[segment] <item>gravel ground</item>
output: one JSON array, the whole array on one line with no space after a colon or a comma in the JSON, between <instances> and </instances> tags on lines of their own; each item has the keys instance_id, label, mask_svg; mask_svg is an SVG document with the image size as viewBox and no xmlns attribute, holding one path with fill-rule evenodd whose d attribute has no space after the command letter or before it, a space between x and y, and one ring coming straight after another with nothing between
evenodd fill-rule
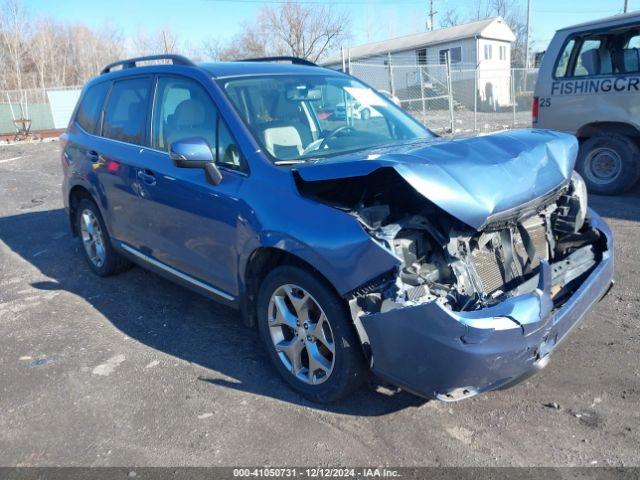
<instances>
[{"instance_id":1,"label":"gravel ground","mask_svg":"<svg viewBox=\"0 0 640 480\"><path fill-rule=\"evenodd\" d=\"M548 367L537 376L509 390L491 393L455 404L423 400L403 392L391 392L373 385L334 406L319 406L307 402L287 388L267 362L254 331L241 325L238 314L138 268L108 279L93 277L81 256L79 243L70 236L60 194L59 144L55 142L0 148L0 465L170 466L191 465L334 465L451 466L455 465L640 466L640 331L638 327L640 189L618 198L592 198L592 205L610 221L617 243L617 286L606 299L599 303L556 353Z\"/></svg>"}]
</instances>

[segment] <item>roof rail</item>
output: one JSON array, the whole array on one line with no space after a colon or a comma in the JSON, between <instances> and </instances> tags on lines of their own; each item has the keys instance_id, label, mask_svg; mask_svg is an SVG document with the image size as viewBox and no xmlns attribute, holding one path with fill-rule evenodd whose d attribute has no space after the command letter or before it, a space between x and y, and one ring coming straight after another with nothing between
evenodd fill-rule
<instances>
[{"instance_id":1,"label":"roof rail","mask_svg":"<svg viewBox=\"0 0 640 480\"><path fill-rule=\"evenodd\" d=\"M115 67L122 66L122 69L135 68L138 62L158 60L171 60L174 65L196 66L196 64L189 59L181 55L171 54L161 54L157 55L154 55L132 58L119 61L109 64L103 68L100 74L105 74L110 72Z\"/></svg>"},{"instance_id":2,"label":"roof rail","mask_svg":"<svg viewBox=\"0 0 640 480\"><path fill-rule=\"evenodd\" d=\"M270 56L272 57L267 57L251 58L238 60L238 61L251 62L267 62L288 61L293 64L309 66L318 66L317 64L309 60L297 57L291 56Z\"/></svg>"}]
</instances>

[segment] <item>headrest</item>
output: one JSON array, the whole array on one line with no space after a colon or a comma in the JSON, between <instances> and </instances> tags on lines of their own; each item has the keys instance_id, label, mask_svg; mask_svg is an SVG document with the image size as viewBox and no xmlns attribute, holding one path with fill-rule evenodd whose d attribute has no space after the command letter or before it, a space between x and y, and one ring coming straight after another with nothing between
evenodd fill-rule
<instances>
[{"instance_id":1,"label":"headrest","mask_svg":"<svg viewBox=\"0 0 640 480\"><path fill-rule=\"evenodd\" d=\"M188 126L197 126L205 124L206 112L201 102L192 99L188 99L181 102L177 107L174 114L175 124L178 128Z\"/></svg>"},{"instance_id":2,"label":"headrest","mask_svg":"<svg viewBox=\"0 0 640 480\"><path fill-rule=\"evenodd\" d=\"M580 55L582 65L587 71L589 75L596 75L600 73L600 68L601 64L599 51L596 49L592 49L584 52Z\"/></svg>"},{"instance_id":3,"label":"headrest","mask_svg":"<svg viewBox=\"0 0 640 480\"><path fill-rule=\"evenodd\" d=\"M636 72L640 71L640 63L639 52L637 48L630 48L628 49L623 49L622 52L623 62L624 68L624 72Z\"/></svg>"}]
</instances>

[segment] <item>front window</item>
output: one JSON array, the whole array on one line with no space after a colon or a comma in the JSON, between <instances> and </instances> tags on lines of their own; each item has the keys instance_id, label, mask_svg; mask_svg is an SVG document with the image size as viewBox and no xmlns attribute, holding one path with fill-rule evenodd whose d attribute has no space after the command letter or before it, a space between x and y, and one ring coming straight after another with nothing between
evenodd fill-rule
<instances>
[{"instance_id":1,"label":"front window","mask_svg":"<svg viewBox=\"0 0 640 480\"><path fill-rule=\"evenodd\" d=\"M255 137L268 153L278 162L296 162L400 142L433 137L429 131L381 95L352 78L333 75L289 75L285 76L264 76L221 80L223 88Z\"/></svg>"}]
</instances>

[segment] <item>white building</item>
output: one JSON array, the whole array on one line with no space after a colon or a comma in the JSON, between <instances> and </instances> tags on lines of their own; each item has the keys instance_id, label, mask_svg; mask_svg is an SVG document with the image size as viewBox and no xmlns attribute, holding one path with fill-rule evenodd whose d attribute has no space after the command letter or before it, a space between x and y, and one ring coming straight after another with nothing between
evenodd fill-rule
<instances>
[{"instance_id":1,"label":"white building","mask_svg":"<svg viewBox=\"0 0 640 480\"><path fill-rule=\"evenodd\" d=\"M346 48L324 60L323 65L333 68L349 70L350 65L352 74L379 89L392 90L401 99L415 96L412 92L422 84L424 88L446 87L446 60L449 56L454 91L469 92L468 98L462 98L463 103L473 102L473 87L477 85L479 100L489 107L507 106L511 102L510 81L511 51L515 35L501 17L493 17L452 27L439 29ZM477 68L477 79L473 77ZM393 68L393 75L388 74Z\"/></svg>"}]
</instances>

